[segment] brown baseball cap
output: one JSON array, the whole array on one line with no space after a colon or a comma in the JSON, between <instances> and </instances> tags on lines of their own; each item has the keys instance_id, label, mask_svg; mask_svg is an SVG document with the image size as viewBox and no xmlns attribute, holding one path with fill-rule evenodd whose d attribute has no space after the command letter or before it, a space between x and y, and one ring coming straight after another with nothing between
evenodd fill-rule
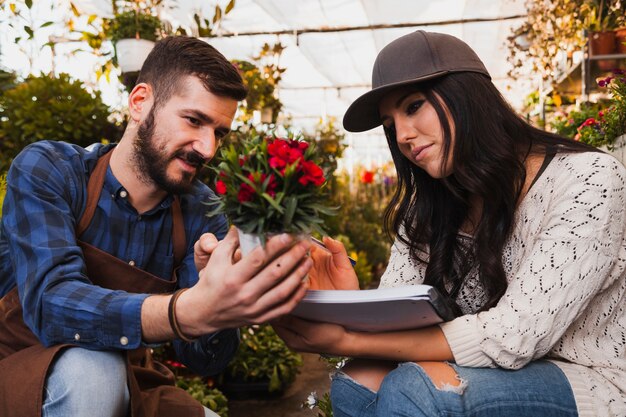
<instances>
[{"instance_id":1,"label":"brown baseball cap","mask_svg":"<svg viewBox=\"0 0 626 417\"><path fill-rule=\"evenodd\" d=\"M381 124L378 106L380 101L386 93L398 87L421 82L439 77L455 72L475 72L490 76L484 65L473 50L466 43L455 37L447 34L428 32L419 30L394 40L380 51L375 61L372 74L372 90L359 97L350 106L343 117L343 124L345 129L352 132L362 132L376 127Z\"/></svg>"}]
</instances>

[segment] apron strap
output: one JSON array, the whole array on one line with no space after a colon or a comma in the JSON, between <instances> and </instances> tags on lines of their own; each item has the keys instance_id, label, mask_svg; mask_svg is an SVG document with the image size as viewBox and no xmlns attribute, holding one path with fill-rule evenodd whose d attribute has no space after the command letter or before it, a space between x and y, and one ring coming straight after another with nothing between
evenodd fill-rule
<instances>
[{"instance_id":1,"label":"apron strap","mask_svg":"<svg viewBox=\"0 0 626 417\"><path fill-rule=\"evenodd\" d=\"M93 172L90 176L87 187L87 200L84 212L78 223L76 230L76 235L79 238L89 226L92 220L99 201L107 170L112 153L112 150L100 157ZM171 208L172 222L172 238L174 261L175 269L179 266L184 258L186 251L186 236L179 196L175 195Z\"/></svg>"}]
</instances>

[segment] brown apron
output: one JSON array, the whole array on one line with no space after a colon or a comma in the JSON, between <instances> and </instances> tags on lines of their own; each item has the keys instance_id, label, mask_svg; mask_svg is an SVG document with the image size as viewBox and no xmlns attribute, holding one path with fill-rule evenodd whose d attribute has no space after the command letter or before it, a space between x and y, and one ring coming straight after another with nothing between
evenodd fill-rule
<instances>
[{"instance_id":1,"label":"brown apron","mask_svg":"<svg viewBox=\"0 0 626 417\"><path fill-rule=\"evenodd\" d=\"M47 348L43 346L23 321L23 312L16 287L0 299L0 417L41 417L44 383L48 368L59 352L74 346L70 344L57 345ZM170 281L165 280L132 266L109 254L80 240L80 236L90 224L100 196L110 157L111 151L100 158L88 182L86 208L77 228L78 243L83 252L89 278L94 284L105 288L135 293L159 294L172 292L176 287L177 282L175 270ZM190 416L204 417L203 407L186 392L174 386L174 376L168 368L152 359L148 348L139 348L126 353L128 384L131 395L130 411L132 417L167 417ZM180 201L176 197L172 205L173 227L172 235L174 251L175 265L179 266L185 254L185 235Z\"/></svg>"}]
</instances>

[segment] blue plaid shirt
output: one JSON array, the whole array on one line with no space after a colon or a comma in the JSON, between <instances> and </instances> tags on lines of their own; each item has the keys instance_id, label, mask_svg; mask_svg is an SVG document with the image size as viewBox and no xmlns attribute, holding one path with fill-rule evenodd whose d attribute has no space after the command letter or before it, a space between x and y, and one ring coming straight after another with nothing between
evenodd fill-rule
<instances>
[{"instance_id":1,"label":"blue plaid shirt","mask_svg":"<svg viewBox=\"0 0 626 417\"><path fill-rule=\"evenodd\" d=\"M96 144L87 149L61 142L42 141L29 146L16 157L8 173L0 236L0 295L4 295L17 284L24 312L24 320L45 346L63 343L71 343L90 349L132 349L141 346L141 306L148 294L134 294L106 289L91 284L87 276L82 252L76 242L75 227L85 208L87 176L94 168L98 158L114 145ZM172 222L170 207L174 199L170 195L149 212L139 215L126 198L127 192L108 168L99 204L91 224L80 239L159 277L170 279L173 271ZM191 287L198 281L198 274L194 264L193 245L203 232L212 232L221 240L228 229L224 217L207 218L205 202L213 194L209 188L197 182L192 193L180 196L187 242L187 252L178 274L179 287ZM218 372L230 359L238 344L238 330L227 330L207 335L190 344L177 340L174 344L182 362L198 373L205 374Z\"/></svg>"}]
</instances>

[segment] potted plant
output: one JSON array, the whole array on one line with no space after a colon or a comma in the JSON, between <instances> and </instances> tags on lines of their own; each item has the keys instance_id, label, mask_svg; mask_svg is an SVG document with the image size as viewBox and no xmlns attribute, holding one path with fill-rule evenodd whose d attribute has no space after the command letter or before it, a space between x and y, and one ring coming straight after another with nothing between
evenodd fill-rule
<instances>
[{"instance_id":1,"label":"potted plant","mask_svg":"<svg viewBox=\"0 0 626 417\"><path fill-rule=\"evenodd\" d=\"M212 386L213 381L210 378L208 383L203 379L197 376L190 378L176 377L176 386L183 389L204 406L217 413L221 417L228 417L228 399L220 390Z\"/></svg>"},{"instance_id":2,"label":"potted plant","mask_svg":"<svg viewBox=\"0 0 626 417\"><path fill-rule=\"evenodd\" d=\"M623 148L626 143L626 70L615 69L610 77L603 78L598 81L599 86L608 89L611 96L609 106L599 111L595 117L590 117L583 122L578 128L578 133L574 138L586 143L603 148L609 151L614 151L619 148Z\"/></svg>"},{"instance_id":3,"label":"potted plant","mask_svg":"<svg viewBox=\"0 0 626 417\"><path fill-rule=\"evenodd\" d=\"M118 65L123 73L139 71L143 63L153 47L155 42L160 36L162 28L162 24L159 18L145 11L135 8L136 9L126 11L116 14L114 18L110 21L106 30L106 35L114 43Z\"/></svg>"},{"instance_id":4,"label":"potted plant","mask_svg":"<svg viewBox=\"0 0 626 417\"><path fill-rule=\"evenodd\" d=\"M219 379L220 387L230 399L242 399L256 397L266 397L270 395L279 395L294 381L303 363L300 355L290 350L278 336L269 324L247 326L241 329L241 343L235 356Z\"/></svg>"},{"instance_id":5,"label":"potted plant","mask_svg":"<svg viewBox=\"0 0 626 417\"><path fill-rule=\"evenodd\" d=\"M624 15L625 11L623 6L621 0L595 0L584 3L581 9L581 13L585 18L585 25L589 33L589 52L590 56L599 55L609 55L617 52L618 44L621 49L623 39L617 40L616 35L616 29L624 24L625 19ZM598 67L603 70L609 70L617 66L617 61L612 60L598 60Z\"/></svg>"},{"instance_id":6,"label":"potted plant","mask_svg":"<svg viewBox=\"0 0 626 417\"><path fill-rule=\"evenodd\" d=\"M225 214L231 223L239 229L241 247L244 254L258 244L264 244L269 235L280 233L290 233L296 235L306 235L314 231L321 233L322 214L330 215L335 212L324 204L326 178L315 157L315 145L293 136L282 137L273 131L241 139L238 148L233 144L221 149L219 158L221 162L213 169L217 174L215 185L217 197L209 203L211 209L209 215Z\"/></svg>"}]
</instances>

